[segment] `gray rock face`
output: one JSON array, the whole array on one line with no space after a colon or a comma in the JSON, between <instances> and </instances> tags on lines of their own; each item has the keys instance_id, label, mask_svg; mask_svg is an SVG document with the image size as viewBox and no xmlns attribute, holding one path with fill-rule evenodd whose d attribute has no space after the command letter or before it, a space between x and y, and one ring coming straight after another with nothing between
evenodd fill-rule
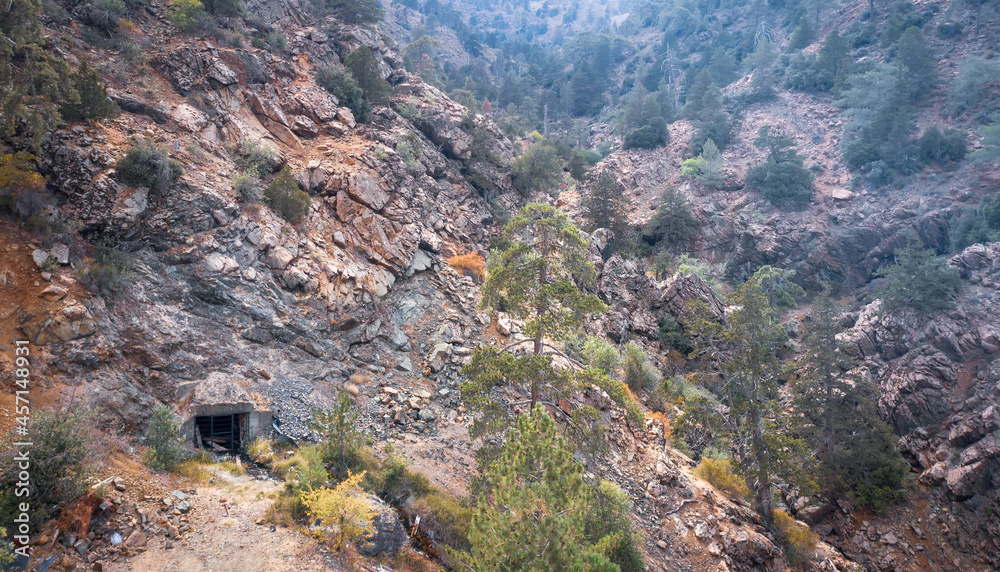
<instances>
[{"instance_id":1,"label":"gray rock face","mask_svg":"<svg viewBox=\"0 0 1000 572\"><path fill-rule=\"evenodd\" d=\"M659 340L659 319L662 314L669 313L683 326L690 320L688 305L690 301L702 301L714 315L721 319L724 312L723 303L704 279L698 276L677 274L659 284L634 261L627 261L617 253L604 260L604 253L613 239L613 233L606 229L598 229L593 236L587 259L599 270L597 294L613 308L602 321L604 333L617 341L632 332L651 340Z\"/></svg>"},{"instance_id":2,"label":"gray rock face","mask_svg":"<svg viewBox=\"0 0 1000 572\"><path fill-rule=\"evenodd\" d=\"M372 534L359 544L359 552L365 556L374 557L382 555L393 555L408 542L407 535L395 511L389 506L378 498L369 496L368 501L370 507L377 512L373 523L374 529Z\"/></svg>"}]
</instances>

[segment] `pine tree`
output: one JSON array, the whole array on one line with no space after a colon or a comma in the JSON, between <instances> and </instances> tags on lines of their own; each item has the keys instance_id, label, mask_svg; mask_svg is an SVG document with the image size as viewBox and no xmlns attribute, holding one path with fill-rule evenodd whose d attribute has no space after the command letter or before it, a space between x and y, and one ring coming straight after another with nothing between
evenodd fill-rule
<instances>
[{"instance_id":1,"label":"pine tree","mask_svg":"<svg viewBox=\"0 0 1000 572\"><path fill-rule=\"evenodd\" d=\"M751 168L746 177L746 184L760 192L762 196L777 206L806 203L811 199L813 176L803 165L803 159L793 148L794 142L790 137L770 134L770 126L762 126L753 145L759 148L768 150L766 161Z\"/></svg>"},{"instance_id":2,"label":"pine tree","mask_svg":"<svg viewBox=\"0 0 1000 572\"><path fill-rule=\"evenodd\" d=\"M846 78L846 71L850 66L850 49L846 39L839 35L839 31L835 29L827 35L822 44L815 65L817 73L816 87L818 91L829 91L839 84L843 84Z\"/></svg>"},{"instance_id":3,"label":"pine tree","mask_svg":"<svg viewBox=\"0 0 1000 572\"><path fill-rule=\"evenodd\" d=\"M778 380L780 365L776 355L777 346L785 334L784 329L775 319L774 311L762 286L761 276L755 274L729 297L728 303L735 309L722 324L702 318L689 326L698 355L715 364L722 381L722 400L729 409L716 411L732 443L732 454L737 470L753 493L755 509L769 527L772 523L772 495L776 476L808 484L805 471L809 464L805 443L788 432L789 423L778 401Z\"/></svg>"},{"instance_id":4,"label":"pine tree","mask_svg":"<svg viewBox=\"0 0 1000 572\"><path fill-rule=\"evenodd\" d=\"M357 431L357 413L353 408L349 393L341 388L332 411L317 410L313 412L313 418L308 423L309 429L320 435L321 441L320 449L323 461L332 466L331 472L338 480L345 478L348 474L349 466L356 462L358 452L363 443L362 435Z\"/></svg>"},{"instance_id":5,"label":"pine tree","mask_svg":"<svg viewBox=\"0 0 1000 572\"><path fill-rule=\"evenodd\" d=\"M696 157L684 161L682 165L682 175L687 176L692 176L707 188L712 189L719 189L724 181L723 168L723 161L721 153L713 140L709 138L703 143L701 154Z\"/></svg>"},{"instance_id":6,"label":"pine tree","mask_svg":"<svg viewBox=\"0 0 1000 572\"><path fill-rule=\"evenodd\" d=\"M460 556L470 569L480 572L508 572L550 570L584 570L592 572L618 572L621 568L609 560L607 552L614 540L610 535L595 543L588 542L585 528L590 515L591 492L583 479L583 467L573 459L573 452L558 433L553 420L539 404L531 410L531 415L520 415L498 461L491 466L486 476L489 497L480 497L468 532L472 552Z\"/></svg>"},{"instance_id":7,"label":"pine tree","mask_svg":"<svg viewBox=\"0 0 1000 572\"><path fill-rule=\"evenodd\" d=\"M855 364L838 337L841 329L837 324L842 310L825 289L813 302L808 329L803 339L803 355L798 364L801 373L794 383L796 409L808 422L805 434L820 461L819 482L832 495L848 494L864 505L879 509L903 498L898 491L904 487L910 468L895 447L896 439L890 428L879 416L875 403L878 391L861 376L849 373Z\"/></svg>"},{"instance_id":8,"label":"pine tree","mask_svg":"<svg viewBox=\"0 0 1000 572\"><path fill-rule=\"evenodd\" d=\"M588 243L566 214L549 205L529 203L505 227L506 249L490 254L480 308L503 311L525 322L523 331L529 338L502 348L488 346L476 350L463 372L469 379L461 385L461 397L468 407L479 414L470 429L470 435L497 434L506 430L514 423L511 412L496 390L506 388L527 394L526 404L531 408L540 403L554 405L581 387L592 384L601 386L634 417L641 417L627 393L621 391L620 382L614 382L601 372L576 366L570 370L553 365L553 355L565 356L552 344L578 332L587 315L606 311L607 306L595 296L584 291L592 285L596 277L593 265L585 259ZM589 441L593 436L596 409L581 405L565 416L581 441ZM524 356L512 353L528 344L532 344Z\"/></svg>"},{"instance_id":9,"label":"pine tree","mask_svg":"<svg viewBox=\"0 0 1000 572\"><path fill-rule=\"evenodd\" d=\"M803 14L797 26L794 30L789 40L788 47L789 50L799 50L808 46L814 41L816 34L815 30L807 15Z\"/></svg>"},{"instance_id":10,"label":"pine tree","mask_svg":"<svg viewBox=\"0 0 1000 572\"><path fill-rule=\"evenodd\" d=\"M646 243L661 249L675 250L684 246L700 231L701 223L690 213L690 205L685 197L672 186L668 186L661 194L660 203L654 216L642 231L642 238Z\"/></svg>"},{"instance_id":11,"label":"pine tree","mask_svg":"<svg viewBox=\"0 0 1000 572\"><path fill-rule=\"evenodd\" d=\"M900 73L900 80L905 91L911 102L917 102L923 99L935 87L938 78L937 59L926 42L920 29L914 26L906 29L896 43L895 60L898 64Z\"/></svg>"},{"instance_id":12,"label":"pine tree","mask_svg":"<svg viewBox=\"0 0 1000 572\"><path fill-rule=\"evenodd\" d=\"M599 228L609 228L618 239L624 239L629 232L630 228L627 217L627 209L629 201L624 188L612 172L604 170L592 179L587 193L582 202L583 216L587 224L585 228L590 232Z\"/></svg>"},{"instance_id":13,"label":"pine tree","mask_svg":"<svg viewBox=\"0 0 1000 572\"><path fill-rule=\"evenodd\" d=\"M116 116L119 112L118 106L108 97L106 84L97 72L84 60L70 79L78 97L76 101L68 103L61 108L61 112L64 118L71 121L90 119L103 119Z\"/></svg>"},{"instance_id":14,"label":"pine tree","mask_svg":"<svg viewBox=\"0 0 1000 572\"><path fill-rule=\"evenodd\" d=\"M875 295L882 300L885 307L891 309L908 306L924 312L949 308L962 285L958 270L946 264L944 260L937 259L935 251L910 245L895 253L896 262L882 269L876 273L882 280Z\"/></svg>"},{"instance_id":15,"label":"pine tree","mask_svg":"<svg viewBox=\"0 0 1000 572\"><path fill-rule=\"evenodd\" d=\"M39 15L42 10L39 0L10 0L0 15L0 123L0 138L14 147L39 152L42 140L46 134L61 123L60 107L79 100L70 80L71 70L66 61L53 50L43 35Z\"/></svg>"},{"instance_id":16,"label":"pine tree","mask_svg":"<svg viewBox=\"0 0 1000 572\"><path fill-rule=\"evenodd\" d=\"M705 121L722 107L722 98L721 91L714 82L708 70L704 69L696 76L687 93L684 108L684 116L696 120Z\"/></svg>"}]
</instances>

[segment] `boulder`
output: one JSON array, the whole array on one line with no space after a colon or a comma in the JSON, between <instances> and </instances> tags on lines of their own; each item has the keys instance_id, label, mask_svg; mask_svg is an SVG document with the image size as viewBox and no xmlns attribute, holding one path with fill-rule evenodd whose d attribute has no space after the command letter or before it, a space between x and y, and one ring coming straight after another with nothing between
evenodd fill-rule
<instances>
[{"instance_id":1,"label":"boulder","mask_svg":"<svg viewBox=\"0 0 1000 572\"><path fill-rule=\"evenodd\" d=\"M369 505L376 513L373 523L373 532L360 543L359 552L367 557L376 557L384 555L393 555L407 543L407 536L396 512L384 502L376 497L369 495L367 499Z\"/></svg>"}]
</instances>

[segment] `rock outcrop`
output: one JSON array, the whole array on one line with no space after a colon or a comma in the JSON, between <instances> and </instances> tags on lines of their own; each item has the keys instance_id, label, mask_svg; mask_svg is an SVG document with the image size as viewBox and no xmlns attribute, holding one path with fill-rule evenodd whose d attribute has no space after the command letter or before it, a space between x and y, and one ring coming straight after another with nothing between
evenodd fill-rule
<instances>
[{"instance_id":1,"label":"rock outcrop","mask_svg":"<svg viewBox=\"0 0 1000 572\"><path fill-rule=\"evenodd\" d=\"M860 359L880 388L880 411L902 437L898 446L920 472L919 481L944 487L953 501L966 505L954 527L981 540L987 553L1000 556L1000 529L984 507L1000 508L997 484L1000 480L1000 334L994 317L1000 314L1000 243L972 245L952 258L948 264L959 269L967 284L954 309L929 316L909 310L883 311L878 300L864 307L852 329L846 334L849 350Z\"/></svg>"}]
</instances>

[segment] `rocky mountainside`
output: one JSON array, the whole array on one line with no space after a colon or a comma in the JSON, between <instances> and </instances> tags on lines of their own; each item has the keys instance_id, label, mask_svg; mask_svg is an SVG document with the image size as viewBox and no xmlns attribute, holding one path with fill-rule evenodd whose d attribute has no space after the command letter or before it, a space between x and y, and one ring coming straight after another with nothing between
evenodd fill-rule
<instances>
[{"instance_id":1,"label":"rocky mountainside","mask_svg":"<svg viewBox=\"0 0 1000 572\"><path fill-rule=\"evenodd\" d=\"M481 277L447 261L464 253L486 256L506 214L527 200L511 179L523 142L495 122L502 118L459 103L406 67L402 54L421 18L413 7L392 3L383 25L351 25L295 0L247 0L244 19L259 38L285 37L280 49L221 31L179 34L168 18L168 3L153 1L133 15L131 36L146 61L140 77L130 78L124 50L83 38L92 3L54 0L42 16L46 35L67 63L96 62L122 115L102 122L71 122L51 132L39 146L37 168L47 181L53 217L73 224L52 235L4 228L0 272L4 305L0 329L7 338L23 335L41 348L40 381L46 402L92 408L106 431L138 432L156 404L168 404L185 420L200 406L239 402L282 413L285 433L296 439L316 439L308 424L314 409L331 409L341 387L351 393L365 433L380 444L391 443L420 471L453 494L465 494L475 473L474 443L468 436L470 413L459 398L460 370L476 347L525 339L518 321L478 310ZM855 561L875 570L988 570L1000 557L1000 324L1000 242L957 248L954 237L958 217L999 185L994 163L962 163L956 170L928 169L897 187L851 186L852 171L839 154L845 115L829 96L779 90L775 99L747 107L723 155L726 183L713 190L680 173L697 125L689 118L671 122L666 147L609 151L593 169L613 173L630 201L628 220L637 227L652 218L664 188L674 186L686 197L702 230L687 248L720 281L737 285L765 264L791 270L810 293L831 281L852 306L840 321L860 371L879 388L878 411L892 426L916 479L909 504L880 513L783 489L778 503L822 536L807 565L817 570L849 570ZM633 502L649 570L784 570L794 564L746 501L729 498L693 474L694 462L671 446L669 423L651 415L641 427L629 422L606 395L594 388L574 398L597 407L608 430L609 451L588 465L588 471L617 483ZM692 301L702 301L717 320L728 314L721 291L693 272L656 280L650 261L616 252L614 232L600 228L589 234L589 259L598 271L596 292L611 308L586 328L621 345L632 338L652 352L662 371L680 374L689 366L667 358L660 318L666 314L688 328ZM914 237L961 272L963 291L948 311L885 310L868 296L877 271ZM742 181L764 154L752 141L764 124L790 138L815 167L814 202L796 213L775 209ZM287 168L312 201L303 223L291 224L269 207L246 204L240 191L241 151L252 144L273 150L265 179ZM389 105L376 105L365 123L315 79L320 69L338 69L358 47L368 47L391 90ZM580 17L558 31L568 12L532 4L523 16L547 46L599 22L616 26L641 10L579 2ZM167 188L151 189L123 184L115 165L138 141L151 141L183 166L183 174ZM130 259L128 273L113 292L85 288L78 280L105 240ZM437 29L440 59L459 69L477 61L452 29ZM579 216L589 186L569 180L560 196L534 195ZM589 144L614 138L608 111L586 129ZM827 27L847 26L863 2L847 2ZM920 125L942 121L940 96L920 111ZM650 53L658 39L638 29L634 54ZM485 22L497 9L472 3L469 12ZM723 90L733 97L750 83L746 77ZM957 67L953 49L941 61L950 75ZM494 18L482 32L511 29Z\"/></svg>"}]
</instances>

